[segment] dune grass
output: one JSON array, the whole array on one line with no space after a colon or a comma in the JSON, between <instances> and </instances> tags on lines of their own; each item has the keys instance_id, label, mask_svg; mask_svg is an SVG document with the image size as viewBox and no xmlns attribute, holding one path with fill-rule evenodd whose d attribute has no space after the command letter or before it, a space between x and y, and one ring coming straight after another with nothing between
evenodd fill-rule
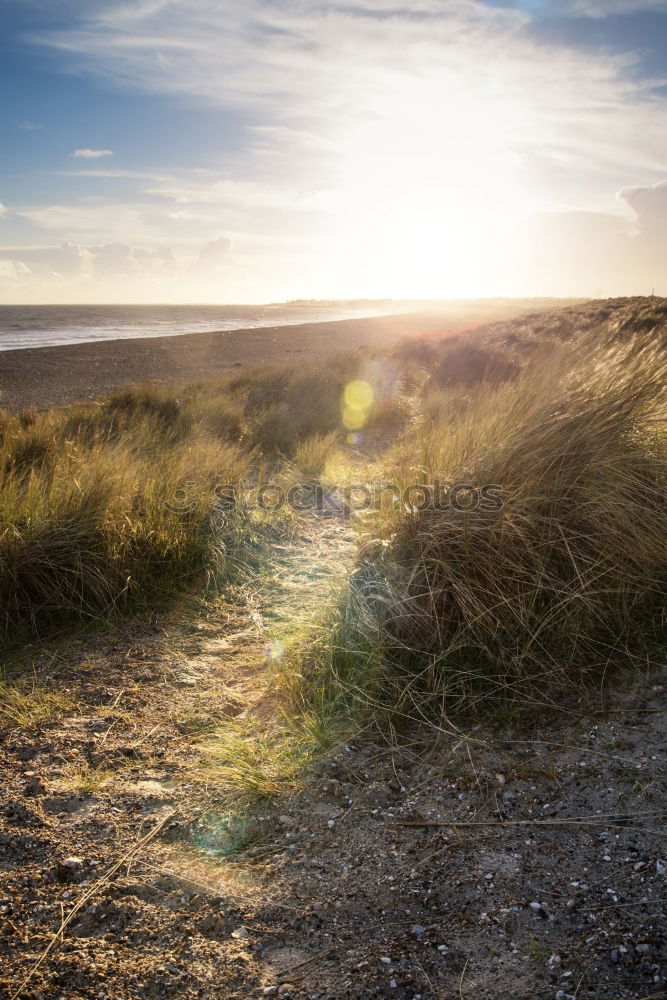
<instances>
[{"instance_id":1,"label":"dune grass","mask_svg":"<svg viewBox=\"0 0 667 1000\"><path fill-rule=\"evenodd\" d=\"M219 485L243 490L274 475L283 485L297 477L332 484L342 474L359 482L380 476L397 496L409 486L437 487L437 502L390 503L358 516L359 554L346 591L313 636L286 659L290 693L311 728L339 732L370 718L434 721L451 712L474 711L483 704L549 703L599 679L617 663L649 663L664 624L666 508L665 337L645 325L661 321L661 306L644 303L636 312L638 333L613 305L587 314L576 339L576 309L499 325L474 342L474 335L402 345L382 359L360 352L313 365L268 366L182 386L140 386L95 403L42 413L0 414L0 633L7 641L27 631L39 637L79 624L160 610L186 591L210 584L218 587L265 566L277 535L296 528L286 511L275 517L219 504ZM373 401L355 434L343 423L345 386L355 378L373 385Z\"/></svg>"},{"instance_id":2,"label":"dune grass","mask_svg":"<svg viewBox=\"0 0 667 1000\"><path fill-rule=\"evenodd\" d=\"M545 707L578 694L619 664L647 664L659 649L665 623L667 510L667 451L665 395L667 363L659 348L615 343L601 351L594 341L580 343L575 354L567 347L517 377L441 388L441 369L436 365L420 420L386 457L385 478L401 487L417 483L461 484L464 489L443 491L420 510L389 506L365 521L356 573L320 641L317 656L296 665L295 693L307 709L362 718L391 716L394 724L440 720L450 714L528 702ZM492 485L503 504L484 503L478 491Z\"/></svg>"},{"instance_id":3,"label":"dune grass","mask_svg":"<svg viewBox=\"0 0 667 1000\"><path fill-rule=\"evenodd\" d=\"M78 623L97 623L166 608L176 596L208 582L220 586L261 565L268 541L276 531L284 530L288 512L273 518L251 516L240 506L221 503L221 493L242 495L245 483L260 481L281 464L305 476L318 473L335 445L340 427L340 398L346 378L359 362L351 355L316 371L302 365L253 369L233 378L174 386L149 385L132 387L97 403L77 405L40 414L31 410L16 415L0 412L0 633L7 642L27 633L40 638Z\"/></svg>"}]
</instances>

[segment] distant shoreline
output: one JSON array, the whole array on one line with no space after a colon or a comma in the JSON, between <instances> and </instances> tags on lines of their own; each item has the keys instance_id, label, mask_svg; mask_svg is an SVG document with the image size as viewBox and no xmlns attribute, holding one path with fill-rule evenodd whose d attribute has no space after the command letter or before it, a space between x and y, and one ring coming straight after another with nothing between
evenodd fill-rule
<instances>
[{"instance_id":1,"label":"distant shoreline","mask_svg":"<svg viewBox=\"0 0 667 1000\"><path fill-rule=\"evenodd\" d=\"M540 307L515 304L472 303L466 308L422 312L225 331L98 341L4 351L0 352L0 408L11 410L32 407L39 409L98 398L133 383L149 381L178 382L228 374L239 367L269 363L298 362L307 358L365 346L380 349L409 336L446 334L498 319L507 319Z\"/></svg>"}]
</instances>

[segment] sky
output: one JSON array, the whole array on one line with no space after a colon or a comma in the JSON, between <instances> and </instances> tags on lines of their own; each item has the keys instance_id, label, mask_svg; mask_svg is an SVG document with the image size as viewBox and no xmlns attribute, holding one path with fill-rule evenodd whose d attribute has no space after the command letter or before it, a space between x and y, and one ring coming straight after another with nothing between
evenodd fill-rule
<instances>
[{"instance_id":1,"label":"sky","mask_svg":"<svg viewBox=\"0 0 667 1000\"><path fill-rule=\"evenodd\" d=\"M667 292L667 0L239 0L0 0L0 302L171 302L252 303L304 298L429 298L555 295L593 297Z\"/></svg>"}]
</instances>

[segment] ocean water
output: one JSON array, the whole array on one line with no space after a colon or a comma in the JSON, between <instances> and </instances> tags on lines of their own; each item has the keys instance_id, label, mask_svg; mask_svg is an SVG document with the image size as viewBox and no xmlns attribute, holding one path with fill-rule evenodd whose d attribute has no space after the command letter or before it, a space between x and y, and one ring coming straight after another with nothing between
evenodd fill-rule
<instances>
[{"instance_id":1,"label":"ocean water","mask_svg":"<svg viewBox=\"0 0 667 1000\"><path fill-rule=\"evenodd\" d=\"M0 305L0 351L107 340L177 335L200 332L224 331L373 316L399 310L400 307L373 303L363 306L352 303L328 304L327 303L274 304L259 306L221 306L171 305L161 306L61 305L39 306Z\"/></svg>"}]
</instances>

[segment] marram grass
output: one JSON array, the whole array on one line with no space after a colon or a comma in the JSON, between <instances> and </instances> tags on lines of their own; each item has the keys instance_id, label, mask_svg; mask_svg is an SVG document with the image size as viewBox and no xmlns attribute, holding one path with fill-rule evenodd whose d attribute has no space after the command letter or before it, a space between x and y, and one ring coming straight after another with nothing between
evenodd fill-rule
<instances>
[{"instance_id":1,"label":"marram grass","mask_svg":"<svg viewBox=\"0 0 667 1000\"><path fill-rule=\"evenodd\" d=\"M297 694L305 706L361 717L384 715L410 722L431 721L493 701L505 705L530 700L544 708L600 680L615 664L646 664L659 655L664 636L667 583L667 453L665 396L667 365L660 351L618 345L601 354L582 344L577 354L556 352L548 362L508 382L483 383L450 406L442 391L425 405L423 419L387 457L386 478L397 483L444 481L501 487L502 509L464 512L456 509L388 510L367 524L355 573L312 662L301 666Z\"/></svg>"},{"instance_id":2,"label":"marram grass","mask_svg":"<svg viewBox=\"0 0 667 1000\"><path fill-rule=\"evenodd\" d=\"M250 518L240 508L222 509L216 487L242 489L242 482L256 480L283 463L303 476L318 472L333 448L339 432L340 398L348 374L354 371L359 360L351 355L314 370L304 365L251 369L233 378L172 386L149 385L130 388L97 403L81 404L40 414L32 410L13 415L0 411L0 634L6 643L28 632L39 638L77 623L98 621L165 608L175 596L209 581L218 586L253 568L281 518Z\"/></svg>"},{"instance_id":3,"label":"marram grass","mask_svg":"<svg viewBox=\"0 0 667 1000\"><path fill-rule=\"evenodd\" d=\"M345 384L365 369L362 354L311 366L274 366L242 372L231 378L173 387L139 386L103 401L44 413L0 414L0 633L6 641L27 630L40 637L73 624L166 607L175 596L209 581L219 586L260 564L276 529L275 518L250 518L241 508L219 514L215 486L295 475L341 483L341 476L383 478L400 486L441 482L496 486L503 500L500 510L388 509L360 519L359 555L347 588L314 639L289 658L290 690L306 715L341 730L350 719L390 714L395 718L429 720L491 700L507 704L528 698L546 704L604 676L615 663L650 663L664 634L667 536L665 392L667 369L659 335L633 339L629 327L599 336L594 328L575 343L556 330L543 344L528 325L516 337L485 343L471 364L467 340L429 343L427 355L399 350L388 360L398 395L369 412L369 426L386 450L367 459L348 448L340 410ZM501 350L511 351L505 366L496 357Z\"/></svg>"}]
</instances>

